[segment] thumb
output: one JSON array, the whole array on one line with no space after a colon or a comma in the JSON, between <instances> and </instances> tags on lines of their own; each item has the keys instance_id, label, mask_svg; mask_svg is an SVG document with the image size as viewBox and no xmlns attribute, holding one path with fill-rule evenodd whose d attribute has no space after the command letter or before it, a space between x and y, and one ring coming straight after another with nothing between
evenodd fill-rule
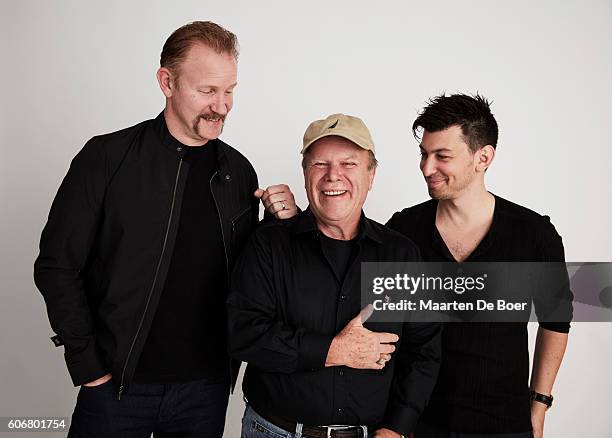
<instances>
[{"instance_id":1,"label":"thumb","mask_svg":"<svg viewBox=\"0 0 612 438\"><path fill-rule=\"evenodd\" d=\"M373 312L373 305L369 304L363 308L355 318L351 321L351 325L361 325L367 321L369 319Z\"/></svg>"},{"instance_id":2,"label":"thumb","mask_svg":"<svg viewBox=\"0 0 612 438\"><path fill-rule=\"evenodd\" d=\"M265 192L263 189L259 188L254 192L254 196L258 198L261 198Z\"/></svg>"}]
</instances>

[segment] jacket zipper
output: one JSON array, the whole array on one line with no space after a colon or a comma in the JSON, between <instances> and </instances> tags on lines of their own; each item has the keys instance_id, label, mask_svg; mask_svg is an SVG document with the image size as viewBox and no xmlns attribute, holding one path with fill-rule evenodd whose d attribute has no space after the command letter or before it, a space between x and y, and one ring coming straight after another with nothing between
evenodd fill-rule
<instances>
[{"instance_id":1,"label":"jacket zipper","mask_svg":"<svg viewBox=\"0 0 612 438\"><path fill-rule=\"evenodd\" d=\"M247 207L241 211L235 216L234 217L231 222L232 224L232 231L236 230L235 229L235 225L241 217L253 207L249 206Z\"/></svg>"},{"instance_id":2,"label":"jacket zipper","mask_svg":"<svg viewBox=\"0 0 612 438\"><path fill-rule=\"evenodd\" d=\"M174 209L179 177L183 160L181 157L176 175L171 204L170 212L162 248L154 276L152 285L149 292L143 313L126 358L124 366L122 371L120 385L118 393L118 400L120 400L124 387L124 383L125 373L135 344L144 322L145 317L157 280L159 272L164 255L166 247Z\"/></svg>"},{"instance_id":3,"label":"jacket zipper","mask_svg":"<svg viewBox=\"0 0 612 438\"><path fill-rule=\"evenodd\" d=\"M211 193L217 212L220 226L223 245L225 258L226 262L226 271L227 281L229 285L229 261L226 244L226 240L223 228L223 222L221 216L220 210L213 189L212 184L214 177L218 175L218 171L215 171L210 180L209 183ZM232 226L233 228L233 221Z\"/></svg>"},{"instance_id":4,"label":"jacket zipper","mask_svg":"<svg viewBox=\"0 0 612 438\"><path fill-rule=\"evenodd\" d=\"M221 233L222 240L224 251L225 258L226 262L226 280L229 288L229 261L226 244L226 240L223 228L223 223L219 207L214 193L213 186L212 187L214 177L218 175L218 171L216 171L211 177L209 184L212 197L217 211ZM232 378L233 373L232 368L232 361L230 357L229 362L230 381ZM232 233L233 231L233 226L234 226L232 221Z\"/></svg>"}]
</instances>

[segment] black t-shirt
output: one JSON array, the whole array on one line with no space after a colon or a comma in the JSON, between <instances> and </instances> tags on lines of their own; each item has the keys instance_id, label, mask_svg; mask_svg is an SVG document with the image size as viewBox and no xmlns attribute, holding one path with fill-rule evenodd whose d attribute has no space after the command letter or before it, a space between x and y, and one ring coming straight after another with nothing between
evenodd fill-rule
<instances>
[{"instance_id":1,"label":"black t-shirt","mask_svg":"<svg viewBox=\"0 0 612 438\"><path fill-rule=\"evenodd\" d=\"M352 257L356 242L356 239L348 240L340 240L331 238L321 233L320 235L322 248L325 255L340 283L343 282Z\"/></svg>"},{"instance_id":2,"label":"black t-shirt","mask_svg":"<svg viewBox=\"0 0 612 438\"><path fill-rule=\"evenodd\" d=\"M442 360L439 377L430 401L421 418L426 423L455 432L480 433L519 433L531 430L528 378L529 374L529 360L527 323L451 323L445 324L442 337ZM496 196L493 222L488 232L465 262L564 262L564 252L562 240L547 217ZM386 225L407 236L417 244L425 261L455 261L435 225L437 201L431 200L394 214ZM540 326L549 330L568 333L569 323L540 322ZM567 303L571 303L572 293L566 289Z\"/></svg>"},{"instance_id":3,"label":"black t-shirt","mask_svg":"<svg viewBox=\"0 0 612 438\"><path fill-rule=\"evenodd\" d=\"M155 316L136 370L134 381L148 383L169 383L193 380L203 378L226 378L229 374L229 359L227 354L225 305L227 285L227 278L223 243L217 209L210 188L210 181L217 168L216 141L211 141L200 147L185 147L187 151L183 165L189 165L189 170L183 195L179 225L174 249L165 284Z\"/></svg>"}]
</instances>

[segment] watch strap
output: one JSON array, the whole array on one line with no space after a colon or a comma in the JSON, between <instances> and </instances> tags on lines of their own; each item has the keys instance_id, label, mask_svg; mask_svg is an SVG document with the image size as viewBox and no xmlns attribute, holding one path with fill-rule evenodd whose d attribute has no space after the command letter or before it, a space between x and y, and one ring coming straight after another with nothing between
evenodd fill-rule
<instances>
[{"instance_id":1,"label":"watch strap","mask_svg":"<svg viewBox=\"0 0 612 438\"><path fill-rule=\"evenodd\" d=\"M531 389L530 394L530 400L542 403L546 405L548 409L552 406L553 402L553 397L551 394L550 396L539 393Z\"/></svg>"}]
</instances>

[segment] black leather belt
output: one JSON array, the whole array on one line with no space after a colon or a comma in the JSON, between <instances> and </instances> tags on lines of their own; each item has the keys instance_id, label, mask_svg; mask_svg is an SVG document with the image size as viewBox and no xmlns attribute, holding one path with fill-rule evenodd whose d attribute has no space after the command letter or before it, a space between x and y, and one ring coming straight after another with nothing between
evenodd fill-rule
<instances>
[{"instance_id":1,"label":"black leather belt","mask_svg":"<svg viewBox=\"0 0 612 438\"><path fill-rule=\"evenodd\" d=\"M359 426L310 426L304 425L302 431L302 436L305 438L367 438L364 434L363 429ZM297 423L272 416L262 417L276 426L289 432L295 433Z\"/></svg>"}]
</instances>

